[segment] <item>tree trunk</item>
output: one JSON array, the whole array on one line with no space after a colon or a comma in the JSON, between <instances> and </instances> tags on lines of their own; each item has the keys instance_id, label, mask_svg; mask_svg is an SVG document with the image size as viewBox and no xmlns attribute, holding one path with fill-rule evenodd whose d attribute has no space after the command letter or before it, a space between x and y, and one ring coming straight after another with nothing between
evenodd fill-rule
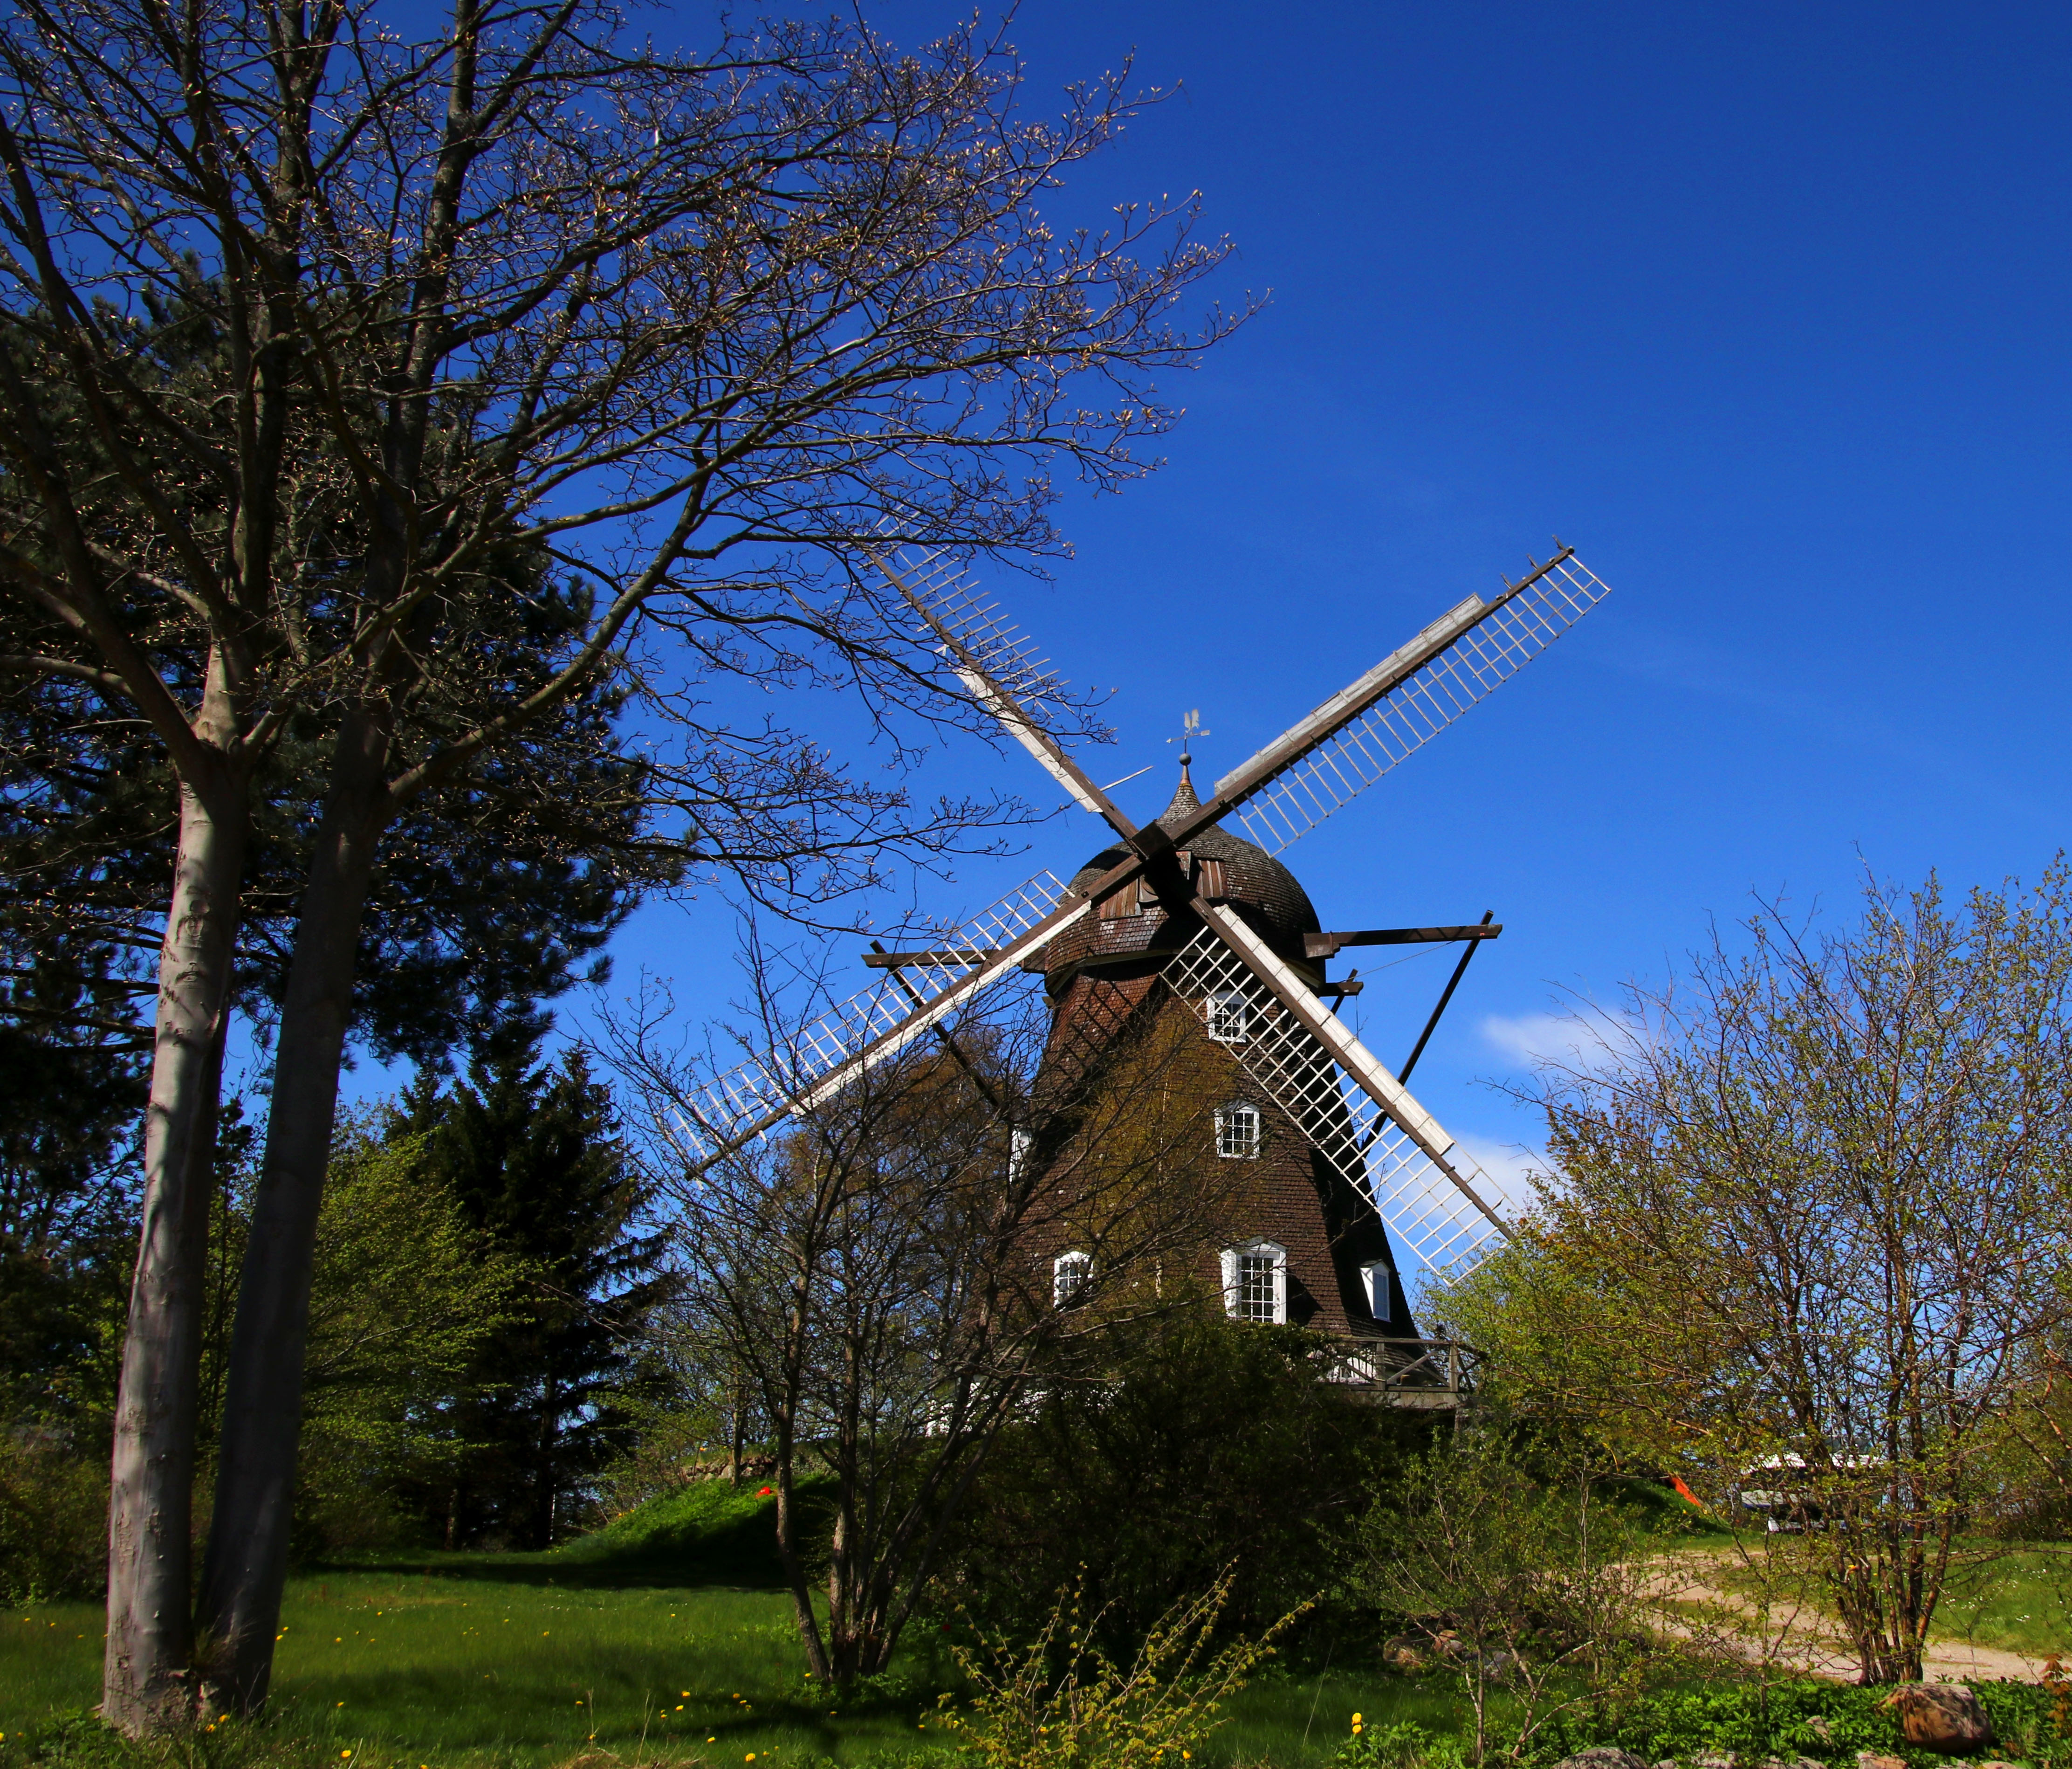
<instances>
[{"instance_id":1,"label":"tree trunk","mask_svg":"<svg viewBox=\"0 0 2072 1769\"><path fill-rule=\"evenodd\" d=\"M335 1120L339 1068L350 1018L357 946L376 849L386 821L386 724L360 711L349 715L335 752L334 773L298 922L280 1028L265 1157L254 1204L230 1354L217 1487L201 1592L201 1620L212 1640L209 1692L228 1711L253 1713L265 1704L286 1574L300 1423L314 1244Z\"/></svg>"},{"instance_id":2,"label":"tree trunk","mask_svg":"<svg viewBox=\"0 0 2072 1769\"><path fill-rule=\"evenodd\" d=\"M183 782L179 853L164 938L145 1142L145 1190L139 1249L132 1286L115 1418L109 1508L107 1621L102 1714L130 1737L191 1725L195 1696L191 1583L192 1489L214 1131L247 826L241 781L216 780L204 792Z\"/></svg>"}]
</instances>

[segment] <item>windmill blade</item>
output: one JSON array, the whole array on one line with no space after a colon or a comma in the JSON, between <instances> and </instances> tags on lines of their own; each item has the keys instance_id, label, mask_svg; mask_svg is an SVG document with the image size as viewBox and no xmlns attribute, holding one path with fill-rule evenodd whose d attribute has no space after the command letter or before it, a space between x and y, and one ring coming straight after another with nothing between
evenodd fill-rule
<instances>
[{"instance_id":1,"label":"windmill blade","mask_svg":"<svg viewBox=\"0 0 2072 1769\"><path fill-rule=\"evenodd\" d=\"M920 617L925 627L949 655L954 672L980 706L994 718L1082 807L1103 817L1126 839L1136 834L1136 826L1075 763L1049 730L1042 710L1044 701L1063 699L1065 685L1028 637L1013 627L963 567L939 552L870 556L878 570Z\"/></svg>"},{"instance_id":2,"label":"windmill blade","mask_svg":"<svg viewBox=\"0 0 2072 1769\"><path fill-rule=\"evenodd\" d=\"M912 965L844 1002L787 1038L784 1048L752 1056L705 1085L685 1104L679 1124L680 1151L698 1169L747 1144L787 1117L813 1109L874 1066L895 1055L1092 910L1092 899L1067 899L1062 882L1046 870L971 921L932 962ZM980 962L963 963L959 953L984 954Z\"/></svg>"},{"instance_id":3,"label":"windmill blade","mask_svg":"<svg viewBox=\"0 0 2072 1769\"><path fill-rule=\"evenodd\" d=\"M1416 1099L1236 915L1197 901L1208 923L1165 971L1168 981L1207 1024L1211 1010L1237 997L1246 1006L1245 1037L1231 1047L1243 1069L1341 1171L1362 1184L1390 1231L1434 1270L1452 1278L1474 1269L1510 1232L1497 1210L1497 1189Z\"/></svg>"},{"instance_id":4,"label":"windmill blade","mask_svg":"<svg viewBox=\"0 0 2072 1769\"><path fill-rule=\"evenodd\" d=\"M1232 810L1244 833L1269 854L1277 854L1407 758L1557 640L1607 595L1610 590L1566 548L1492 603L1470 597L1215 785L1211 822Z\"/></svg>"}]
</instances>

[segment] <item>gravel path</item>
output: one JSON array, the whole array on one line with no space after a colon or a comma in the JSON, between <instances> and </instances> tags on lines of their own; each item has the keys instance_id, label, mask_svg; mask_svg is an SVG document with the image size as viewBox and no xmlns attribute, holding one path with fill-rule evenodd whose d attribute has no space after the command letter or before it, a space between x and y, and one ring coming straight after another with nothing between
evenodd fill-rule
<instances>
[{"instance_id":1,"label":"gravel path","mask_svg":"<svg viewBox=\"0 0 2072 1769\"><path fill-rule=\"evenodd\" d=\"M1716 1551L1696 1550L1666 1557L1655 1562L1651 1586L1671 1631L1688 1639L1707 1640L1753 1661L1768 1656L1772 1663L1838 1681L1855 1681L1858 1663L1828 1616L1808 1606L1790 1603L1774 1608L1766 1619L1758 1605L1743 1594L1722 1588L1716 1569L1726 1556ZM1992 1680L2040 1681L2044 1660L2012 1651L1953 1641L1932 1642L1925 1655L1925 1674L1932 1682Z\"/></svg>"}]
</instances>

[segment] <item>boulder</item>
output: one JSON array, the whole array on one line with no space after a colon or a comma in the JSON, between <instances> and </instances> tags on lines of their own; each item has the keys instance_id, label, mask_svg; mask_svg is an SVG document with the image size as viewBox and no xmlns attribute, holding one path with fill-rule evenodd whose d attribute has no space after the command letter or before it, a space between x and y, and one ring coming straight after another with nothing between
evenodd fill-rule
<instances>
[{"instance_id":1,"label":"boulder","mask_svg":"<svg viewBox=\"0 0 2072 1769\"><path fill-rule=\"evenodd\" d=\"M1568 1757L1555 1766L1555 1769L1650 1769L1650 1766L1633 1753L1616 1746L1597 1746L1589 1748Z\"/></svg>"},{"instance_id":2,"label":"boulder","mask_svg":"<svg viewBox=\"0 0 2072 1769\"><path fill-rule=\"evenodd\" d=\"M1390 1638L1383 1644L1382 1655L1383 1663L1392 1668L1407 1674L1415 1674L1426 1669L1429 1662L1426 1643L1419 1636L1405 1634Z\"/></svg>"},{"instance_id":3,"label":"boulder","mask_svg":"<svg viewBox=\"0 0 2072 1769\"><path fill-rule=\"evenodd\" d=\"M1732 1753L1711 1753L1699 1755L1693 1759L1693 1769L1737 1769L1737 1758Z\"/></svg>"},{"instance_id":4,"label":"boulder","mask_svg":"<svg viewBox=\"0 0 2072 1769\"><path fill-rule=\"evenodd\" d=\"M1908 1769L1904 1759L1895 1756L1864 1750L1857 1754L1856 1769Z\"/></svg>"},{"instance_id":5,"label":"boulder","mask_svg":"<svg viewBox=\"0 0 2072 1769\"><path fill-rule=\"evenodd\" d=\"M1964 1684L1918 1684L1900 1685L1880 1705L1897 1709L1908 1743L1947 1755L1965 1755L1994 1742L1991 1725L1975 1694Z\"/></svg>"}]
</instances>

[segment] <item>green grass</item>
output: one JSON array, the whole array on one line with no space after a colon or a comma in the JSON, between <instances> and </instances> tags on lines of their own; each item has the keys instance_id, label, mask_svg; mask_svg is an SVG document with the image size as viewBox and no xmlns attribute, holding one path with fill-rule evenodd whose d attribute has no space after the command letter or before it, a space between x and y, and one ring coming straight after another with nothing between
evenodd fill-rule
<instances>
[{"instance_id":1,"label":"green grass","mask_svg":"<svg viewBox=\"0 0 2072 1769\"><path fill-rule=\"evenodd\" d=\"M298 1759L356 1769L546 1769L594 1751L680 1764L767 1764L924 1763L939 1755L934 1740L935 1697L955 1674L940 1637L915 1627L891 1673L833 1702L808 1684L789 1601L777 1583L768 1501L713 1484L646 1508L610 1528L549 1554L421 1556L311 1572L290 1581L277 1654L271 1736ZM1235 1701L1203 1764L1268 1763L1288 1769L1328 1763L1357 1710L1371 1724L1411 1717L1441 1727L1447 1698L1379 1673L1339 1668L1307 1676L1276 1665ZM98 1606L60 1603L0 1615L0 1767L10 1769L60 1721L97 1701L103 1623ZM232 1738L205 1738L216 1765Z\"/></svg>"},{"instance_id":2,"label":"green grass","mask_svg":"<svg viewBox=\"0 0 2072 1769\"><path fill-rule=\"evenodd\" d=\"M1939 1639L2002 1648L2029 1654L2072 1653L2072 1544L2037 1544L1955 1577L1938 1612L1932 1633Z\"/></svg>"}]
</instances>

